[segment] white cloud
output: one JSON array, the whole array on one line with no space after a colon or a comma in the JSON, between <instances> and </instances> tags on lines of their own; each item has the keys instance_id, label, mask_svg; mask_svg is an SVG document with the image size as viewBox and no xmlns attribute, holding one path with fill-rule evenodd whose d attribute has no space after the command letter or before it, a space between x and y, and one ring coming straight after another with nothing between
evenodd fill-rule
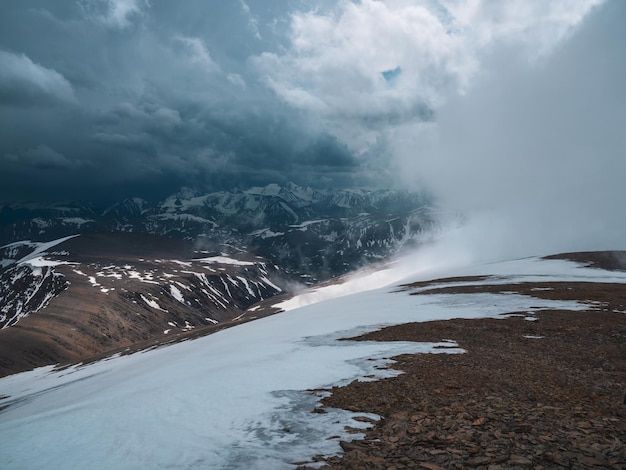
<instances>
[{"instance_id":1,"label":"white cloud","mask_svg":"<svg viewBox=\"0 0 626 470\"><path fill-rule=\"evenodd\" d=\"M451 81L464 80L473 72L475 65L472 58L466 54L465 45L460 37L447 34L446 27L435 14L425 6L415 2L389 2L366 0L360 3L343 2L330 15L313 12L293 14L291 26L291 48L283 55L266 53L258 58L258 63L267 77L269 86L282 98L294 106L303 106L303 101L289 99L293 96L311 95L325 105L315 110L325 109L329 113L355 117L410 108L417 102L438 102L442 91L441 85ZM401 72L392 86L384 77L383 73L400 67Z\"/></svg>"},{"instance_id":2,"label":"white cloud","mask_svg":"<svg viewBox=\"0 0 626 470\"><path fill-rule=\"evenodd\" d=\"M623 215L623 203L626 199L626 187L622 182L626 167L622 152L626 145L626 136L622 128L626 118L626 109L623 90L626 56L615 53L624 39L621 17L606 20L611 11L607 8L602 15L591 17L589 23L558 48L539 66L533 66L499 55L492 58L493 72L475 85L466 95L452 98L438 110L437 122L429 126L407 125L393 129L393 152L404 175L418 179L433 191L448 209L465 213L471 222L464 234L472 250L514 256L584 250L623 249L626 243L626 219Z\"/></svg>"},{"instance_id":3,"label":"white cloud","mask_svg":"<svg viewBox=\"0 0 626 470\"><path fill-rule=\"evenodd\" d=\"M178 36L174 39L182 45L189 62L204 72L209 74L220 71L219 65L213 60L209 52L202 39L196 37Z\"/></svg>"},{"instance_id":4,"label":"white cloud","mask_svg":"<svg viewBox=\"0 0 626 470\"><path fill-rule=\"evenodd\" d=\"M252 15L251 10L248 4L243 0L239 0L240 2L242 12L248 21L248 28L254 35L258 39L262 39L259 31L257 19Z\"/></svg>"},{"instance_id":5,"label":"white cloud","mask_svg":"<svg viewBox=\"0 0 626 470\"><path fill-rule=\"evenodd\" d=\"M295 108L306 110L321 118L334 133L350 143L354 150L379 139L371 136L370 123L376 121L378 129L384 132L386 123L397 125L399 121L428 120L428 109L437 109L452 95L466 92L481 72L484 58L495 46L511 45L521 50L525 58L532 59L547 54L567 36L592 8L604 0L563 0L551 2L540 0L516 0L505 2L474 0L450 0L438 2L427 0L364 0L357 2L343 0L329 12L311 11L292 14L288 49L281 53L264 53L253 59L265 83L282 100Z\"/></svg>"},{"instance_id":6,"label":"white cloud","mask_svg":"<svg viewBox=\"0 0 626 470\"><path fill-rule=\"evenodd\" d=\"M510 42L523 44L531 58L550 53L584 18L592 8L601 4L605 0L553 0L549 2L538 0L509 0L505 2L496 2L485 0L441 0L443 4L454 19L455 27L470 33L477 47L484 47L498 41Z\"/></svg>"},{"instance_id":7,"label":"white cloud","mask_svg":"<svg viewBox=\"0 0 626 470\"><path fill-rule=\"evenodd\" d=\"M245 90L247 87L245 80L243 79L241 75L233 73L227 75L227 78L230 83L243 90Z\"/></svg>"},{"instance_id":8,"label":"white cloud","mask_svg":"<svg viewBox=\"0 0 626 470\"><path fill-rule=\"evenodd\" d=\"M33 62L30 58L23 54L16 54L0 50L0 104L5 103L16 105L36 105L44 103L55 102L75 103L77 101L70 82L58 72Z\"/></svg>"}]
</instances>

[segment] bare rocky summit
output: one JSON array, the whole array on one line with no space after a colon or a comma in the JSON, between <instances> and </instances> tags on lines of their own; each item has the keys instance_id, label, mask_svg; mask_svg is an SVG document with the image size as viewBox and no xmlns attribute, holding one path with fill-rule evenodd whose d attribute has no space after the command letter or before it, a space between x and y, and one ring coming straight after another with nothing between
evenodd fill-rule
<instances>
[{"instance_id":1,"label":"bare rocky summit","mask_svg":"<svg viewBox=\"0 0 626 470\"><path fill-rule=\"evenodd\" d=\"M439 341L452 338L465 350L465 354L423 354L398 356L392 367L405 372L396 377L374 382L354 382L344 387L334 387L323 406L377 414L381 417L361 440L340 443L344 454L328 458L316 457L324 469L499 469L598 468L625 469L626 462L626 286L619 284L581 283L533 284L517 285L517 292L544 298L587 301L591 305L588 311L537 311L529 319L527 311L503 319L451 320L393 326L353 339L384 341ZM419 296L433 293L512 292L516 285L479 284L460 287L442 287L439 279L437 289L427 290L428 283L421 283ZM613 255L587 253L560 256L597 267L622 269ZM473 282L484 282L486 278L475 278Z\"/></svg>"}]
</instances>

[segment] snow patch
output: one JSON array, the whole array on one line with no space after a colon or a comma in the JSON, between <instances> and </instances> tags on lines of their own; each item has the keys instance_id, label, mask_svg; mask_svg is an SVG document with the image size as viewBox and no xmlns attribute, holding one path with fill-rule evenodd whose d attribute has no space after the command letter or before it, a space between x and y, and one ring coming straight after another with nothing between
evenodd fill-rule
<instances>
[{"instance_id":1,"label":"snow patch","mask_svg":"<svg viewBox=\"0 0 626 470\"><path fill-rule=\"evenodd\" d=\"M44 252L49 249L64 242L68 240L80 236L77 234L48 242L40 243L36 243L36 248L33 252L17 261L17 264L21 264L45 254ZM32 243L28 242L27 243L32 245ZM17 243L22 243L21 241Z\"/></svg>"},{"instance_id":2,"label":"snow patch","mask_svg":"<svg viewBox=\"0 0 626 470\"><path fill-rule=\"evenodd\" d=\"M321 220L316 220L306 221L299 224L291 225L288 226L291 228L304 229L310 225L315 224L321 223L327 221L327 219L319 219Z\"/></svg>"},{"instance_id":3,"label":"snow patch","mask_svg":"<svg viewBox=\"0 0 626 470\"><path fill-rule=\"evenodd\" d=\"M184 298L181 292L176 286L172 285L170 285L170 292L173 297L179 302L185 305L186 305L185 299Z\"/></svg>"},{"instance_id":4,"label":"snow patch","mask_svg":"<svg viewBox=\"0 0 626 470\"><path fill-rule=\"evenodd\" d=\"M76 226L80 227L83 225L88 223L95 222L93 219L87 219L79 217L69 217L65 218L61 218L61 221L65 224L78 225Z\"/></svg>"},{"instance_id":5,"label":"snow patch","mask_svg":"<svg viewBox=\"0 0 626 470\"><path fill-rule=\"evenodd\" d=\"M263 276L259 278L262 282L279 292L282 292L282 289L270 281L267 277Z\"/></svg>"},{"instance_id":6,"label":"snow patch","mask_svg":"<svg viewBox=\"0 0 626 470\"><path fill-rule=\"evenodd\" d=\"M263 239L271 238L285 235L285 232L274 232L270 229L268 228L266 229L261 229L250 233L250 235L262 238Z\"/></svg>"},{"instance_id":7,"label":"snow patch","mask_svg":"<svg viewBox=\"0 0 626 470\"><path fill-rule=\"evenodd\" d=\"M21 262L20 264L28 264L34 267L53 267L61 265L78 265L79 263L60 261L55 261L46 259L42 256L38 256L38 257L30 259L31 260Z\"/></svg>"},{"instance_id":8,"label":"snow patch","mask_svg":"<svg viewBox=\"0 0 626 470\"><path fill-rule=\"evenodd\" d=\"M140 294L141 299L149 306L152 308L163 311L164 312L168 312L167 310L162 308L155 300L151 298L151 299L146 298L143 294Z\"/></svg>"},{"instance_id":9,"label":"snow patch","mask_svg":"<svg viewBox=\"0 0 626 470\"><path fill-rule=\"evenodd\" d=\"M224 256L216 256L212 257L195 259L193 260L206 263L213 263L230 265L245 266L251 266L255 264L255 263L247 261L239 260L232 258Z\"/></svg>"}]
</instances>

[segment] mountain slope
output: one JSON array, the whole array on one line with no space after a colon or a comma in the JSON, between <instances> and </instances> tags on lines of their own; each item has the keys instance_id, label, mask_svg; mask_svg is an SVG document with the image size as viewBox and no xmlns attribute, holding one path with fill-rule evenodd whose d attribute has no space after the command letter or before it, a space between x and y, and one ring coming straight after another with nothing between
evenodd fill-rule
<instances>
[{"instance_id":1,"label":"mountain slope","mask_svg":"<svg viewBox=\"0 0 626 470\"><path fill-rule=\"evenodd\" d=\"M190 243L144 235L119 233L115 234L89 234L48 243L14 243L4 248L5 256L15 255L20 258L5 258L5 267L0 272L0 373L4 375L39 366L60 362L77 361L110 350L133 346L137 343L233 320L254 303L283 292L275 283L286 275L263 259L239 253L232 255L219 251L195 251Z\"/></svg>"},{"instance_id":2,"label":"mountain slope","mask_svg":"<svg viewBox=\"0 0 626 470\"><path fill-rule=\"evenodd\" d=\"M457 318L505 318L522 313L522 324L540 325L542 310L583 311L608 308L603 298L589 298L593 303L581 302L573 290L569 299L552 295L553 283L585 282L601 286L626 283L626 273L587 268L580 264L559 260L529 259L464 268L437 274L447 278L427 284L427 273L407 278L403 283L324 301L241 325L206 337L161 348L55 372L48 368L0 379L0 387L6 396L0 402L0 462L3 468L75 468L89 462L90 468L134 469L139 468L291 468L317 454L331 455L340 451L339 441L353 439L343 427L360 428L377 417L361 413L357 421L354 414L332 409L312 414L324 392L306 391L328 389L333 385L346 385L354 379L369 380L398 374L382 367L393 356L408 353L462 353L454 334L425 343L400 341L336 341L391 325ZM485 287L475 292L424 292L455 287L468 289L474 286ZM527 286L520 294L511 291L511 284ZM342 294L350 291L349 280Z\"/></svg>"}]
</instances>

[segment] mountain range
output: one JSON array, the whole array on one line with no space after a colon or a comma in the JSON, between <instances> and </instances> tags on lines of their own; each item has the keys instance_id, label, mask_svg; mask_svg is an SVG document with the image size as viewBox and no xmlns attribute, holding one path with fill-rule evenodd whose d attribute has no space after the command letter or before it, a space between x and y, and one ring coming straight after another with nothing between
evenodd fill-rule
<instances>
[{"instance_id":1,"label":"mountain range","mask_svg":"<svg viewBox=\"0 0 626 470\"><path fill-rule=\"evenodd\" d=\"M0 210L0 232L6 245L0 246L0 376L48 364L73 362L120 350L168 342L176 338L202 334L278 311L270 306L257 303L278 295L286 295L355 270L367 264L386 259L415 244L435 225L435 216L424 195L398 191L376 190L317 190L289 184L285 186L271 185L239 191L204 194L186 187L162 201L152 203L140 198L125 199L102 208L92 203L5 203Z\"/></svg>"},{"instance_id":2,"label":"mountain range","mask_svg":"<svg viewBox=\"0 0 626 470\"><path fill-rule=\"evenodd\" d=\"M229 244L263 257L297 274L299 281L310 285L348 272L377 260L384 259L404 248L414 245L436 222L430 199L423 193L393 190L342 189L338 190L303 188L289 182L283 186L275 184L242 190L207 193L185 188L160 201L150 202L141 198L125 199L106 206L86 202L40 203L7 203L0 205L0 245L22 240L50 240L80 233L136 232L193 241L200 250L204 244Z\"/></svg>"}]
</instances>

